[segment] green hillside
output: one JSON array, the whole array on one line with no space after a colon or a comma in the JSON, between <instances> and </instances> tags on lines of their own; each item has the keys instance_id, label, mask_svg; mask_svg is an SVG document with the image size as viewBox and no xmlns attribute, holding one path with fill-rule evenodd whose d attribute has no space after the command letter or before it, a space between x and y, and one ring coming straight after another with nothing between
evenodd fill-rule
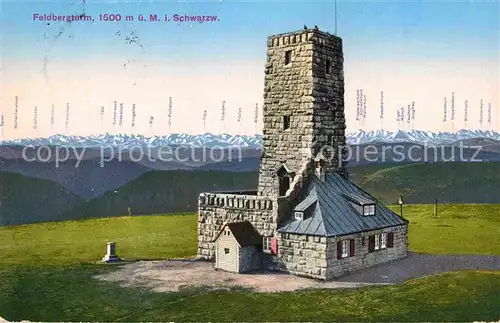
<instances>
[{"instance_id":1,"label":"green hillside","mask_svg":"<svg viewBox=\"0 0 500 323\"><path fill-rule=\"evenodd\" d=\"M500 299L500 273L496 271L460 271L410 280L400 285L366 287L354 289L318 290L272 293L255 293L245 290L217 291L211 292L190 288L174 293L156 293L146 289L121 287L115 283L95 280L94 276L103 272L115 270L115 266L95 264L105 254L105 241L116 240L118 254L125 259L153 259L190 256L196 253L196 214L183 215L127 217L46 223L0 228L0 316L9 320L56 321L271 321L495 321L500 317L498 306ZM442 205L438 220L432 217L432 205L407 205L404 212L409 221L409 249L415 251L471 254L479 250L486 254L500 254L499 245L494 243L499 235L500 221L500 205Z\"/></svg>"},{"instance_id":2,"label":"green hillside","mask_svg":"<svg viewBox=\"0 0 500 323\"><path fill-rule=\"evenodd\" d=\"M21 264L70 264L86 262L99 259L105 254L106 241L115 241L119 247L120 256L129 259L156 259L172 257L185 257L195 255L197 246L197 213L182 214L128 216L32 224L19 226L0 227L0 257L2 263ZM404 205L404 217L410 221L409 230L409 247L411 251L422 252L464 254L481 254L500 255L500 244L494 243L500 235L500 204L465 204L455 205L446 204L439 205L438 218L434 218L434 205ZM474 240L474 243L462 243L465 237ZM399 206L393 206L393 210L399 214Z\"/></svg>"},{"instance_id":3,"label":"green hillside","mask_svg":"<svg viewBox=\"0 0 500 323\"><path fill-rule=\"evenodd\" d=\"M400 193L404 195L405 203L418 204L433 203L436 197L442 203L500 203L500 163L423 163L419 164L358 166L350 168L351 179L364 189L370 192L382 201L389 204L397 203Z\"/></svg>"},{"instance_id":4,"label":"green hillside","mask_svg":"<svg viewBox=\"0 0 500 323\"><path fill-rule=\"evenodd\" d=\"M190 256L196 253L197 243L197 217L193 214L187 215L165 215L130 217L120 217L100 219L55 222L6 227L0 227L0 258L4 264L68 264L83 263L101 259L106 251L106 242L111 241L116 241L121 256L127 259L162 259L171 257Z\"/></svg>"},{"instance_id":5,"label":"green hillside","mask_svg":"<svg viewBox=\"0 0 500 323\"><path fill-rule=\"evenodd\" d=\"M132 214L178 213L182 212L193 211L197 210L197 199L200 193L210 191L254 190L257 185L258 175L253 172L244 172L238 173L218 171L151 171L132 181L114 191L107 192L102 196L82 203L64 213L64 219L74 219L117 216L127 214L129 206Z\"/></svg>"},{"instance_id":6,"label":"green hillside","mask_svg":"<svg viewBox=\"0 0 500 323\"><path fill-rule=\"evenodd\" d=\"M410 221L408 236L409 249L418 252L438 253L443 254L449 253L454 254L481 254L500 255L500 243L497 242L500 236L500 204L438 204L437 218L434 217L434 205L403 205L403 216ZM392 206L395 212L400 213L400 206ZM474 243L467 243L467 241L474 241Z\"/></svg>"},{"instance_id":7,"label":"green hillside","mask_svg":"<svg viewBox=\"0 0 500 323\"><path fill-rule=\"evenodd\" d=\"M433 203L437 196L440 203L500 203L500 195L498 191L500 180L500 163L431 163L429 164L376 165L349 167L350 179L385 203L390 204L397 202L400 194L404 195L406 203L417 204ZM115 216L127 214L129 206L132 214L174 213L195 211L197 207L197 199L200 192L234 190L256 190L259 173L253 172L244 172L240 173L217 171L151 171L132 181L115 191L106 192L103 196L82 203L63 213L64 219L76 219Z\"/></svg>"},{"instance_id":8,"label":"green hillside","mask_svg":"<svg viewBox=\"0 0 500 323\"><path fill-rule=\"evenodd\" d=\"M103 195L87 201L81 199L54 182L27 177L17 174L4 172L3 217L0 225L52 221L62 219L76 219L117 216L127 214L129 207L132 215L143 214L178 213L195 211L197 207L197 197L202 192L213 191L256 190L258 179L258 172L192 171L151 171L113 191L108 191ZM351 180L387 204L396 203L400 194L404 195L405 202L412 204L432 204L437 196L440 203L500 203L500 163L424 163L422 164L374 165L350 167L349 172Z\"/></svg>"},{"instance_id":9,"label":"green hillside","mask_svg":"<svg viewBox=\"0 0 500 323\"><path fill-rule=\"evenodd\" d=\"M14 173L4 172L0 172L0 180L1 186L0 199L1 203L0 212L0 225L22 224L27 223L50 221L60 219L61 212L83 201L81 198L67 190L58 184L52 181L33 178Z\"/></svg>"}]
</instances>

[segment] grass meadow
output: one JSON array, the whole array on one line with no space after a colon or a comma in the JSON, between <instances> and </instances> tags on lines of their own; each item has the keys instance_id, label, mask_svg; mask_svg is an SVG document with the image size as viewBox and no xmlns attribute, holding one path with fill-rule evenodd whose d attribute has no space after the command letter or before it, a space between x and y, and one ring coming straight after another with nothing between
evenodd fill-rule
<instances>
[{"instance_id":1,"label":"grass meadow","mask_svg":"<svg viewBox=\"0 0 500 323\"><path fill-rule=\"evenodd\" d=\"M449 321L500 320L500 271L458 271L411 280L399 285L368 287L349 289L270 293L256 293L246 290L208 292L201 289L189 289L173 293L156 293L140 288L123 288L109 282L99 281L92 277L107 270L116 270L116 265L105 265L97 263L104 255L107 241L116 241L119 256L127 260L187 257L196 255L197 239L197 220L194 214L123 217L46 223L18 226L0 227L0 316L8 320L57 321ZM420 252L458 254L481 254L500 255L500 205L471 204L467 205L439 205L438 218L434 218L434 205L404 205L403 216L409 220L409 250ZM394 211L399 212L399 206L394 206Z\"/></svg>"}]
</instances>

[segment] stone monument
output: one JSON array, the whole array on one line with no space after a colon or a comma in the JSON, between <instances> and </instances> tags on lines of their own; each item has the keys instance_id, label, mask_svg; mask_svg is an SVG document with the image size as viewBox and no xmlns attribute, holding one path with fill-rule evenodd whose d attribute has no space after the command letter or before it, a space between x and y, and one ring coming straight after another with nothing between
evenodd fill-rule
<instances>
[{"instance_id":1,"label":"stone monument","mask_svg":"<svg viewBox=\"0 0 500 323\"><path fill-rule=\"evenodd\" d=\"M102 261L108 263L112 262L116 262L121 261L121 259L117 257L116 253L115 242L108 242L107 245L107 252L105 256L103 257Z\"/></svg>"}]
</instances>

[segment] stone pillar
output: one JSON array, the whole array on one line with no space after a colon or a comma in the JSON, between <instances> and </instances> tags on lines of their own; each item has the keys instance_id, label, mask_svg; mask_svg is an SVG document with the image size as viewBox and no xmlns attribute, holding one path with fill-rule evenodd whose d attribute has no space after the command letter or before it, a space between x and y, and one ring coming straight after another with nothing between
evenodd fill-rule
<instances>
[{"instance_id":1,"label":"stone pillar","mask_svg":"<svg viewBox=\"0 0 500 323\"><path fill-rule=\"evenodd\" d=\"M121 260L121 259L117 257L116 252L115 242L108 242L107 245L107 252L105 256L103 257L102 261L105 262L109 263L110 262L116 262Z\"/></svg>"}]
</instances>

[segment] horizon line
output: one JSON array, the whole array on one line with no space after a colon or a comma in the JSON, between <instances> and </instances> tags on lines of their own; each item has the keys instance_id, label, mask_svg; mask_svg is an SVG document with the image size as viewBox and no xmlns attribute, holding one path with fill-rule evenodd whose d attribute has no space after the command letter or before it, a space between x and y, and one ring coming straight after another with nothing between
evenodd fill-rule
<instances>
[{"instance_id":1,"label":"horizon line","mask_svg":"<svg viewBox=\"0 0 500 323\"><path fill-rule=\"evenodd\" d=\"M71 137L90 138L102 136L125 136L136 137L153 138L158 137L163 138L178 135L187 135L192 137L209 135L219 137L227 136L234 137L240 136L241 137L264 137L263 133L247 134L217 133L212 132L194 133L181 133L183 132L170 133L162 135L148 135L141 133L114 133L106 132L104 133L86 135L74 135L61 133L57 133L46 137L25 137L10 139L5 139L0 138L0 145L6 142L10 142L22 140L41 140L56 137ZM346 135L361 133L367 133L381 131L385 131L390 133L403 132L407 133L410 132L424 132L436 134L457 134L464 131L487 133L491 133L500 135L500 131L489 129L469 129L463 128L456 131L436 131L416 129L404 129L388 130L382 129L366 130L360 129L353 132L346 132Z\"/></svg>"}]
</instances>

